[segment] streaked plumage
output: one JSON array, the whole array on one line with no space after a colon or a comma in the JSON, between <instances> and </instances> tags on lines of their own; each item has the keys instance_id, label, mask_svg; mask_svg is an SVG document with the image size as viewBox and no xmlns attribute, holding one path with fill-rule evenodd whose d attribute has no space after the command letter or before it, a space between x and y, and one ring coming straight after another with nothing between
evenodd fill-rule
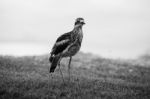
<instances>
[{"instance_id":1,"label":"streaked plumage","mask_svg":"<svg viewBox=\"0 0 150 99\"><path fill-rule=\"evenodd\" d=\"M83 36L82 27L85 23L84 24L84 19L82 18L77 18L75 22L74 29L70 32L64 34L59 37L58 38L56 41L56 42L53 47L51 52L51 56L50 56L49 60L51 64L50 71L50 73L54 72L55 69L57 65L59 65L60 62L63 57L70 57L70 59L69 63L68 68L70 68L70 64L72 56L74 56L80 49L82 41Z\"/></svg>"}]
</instances>

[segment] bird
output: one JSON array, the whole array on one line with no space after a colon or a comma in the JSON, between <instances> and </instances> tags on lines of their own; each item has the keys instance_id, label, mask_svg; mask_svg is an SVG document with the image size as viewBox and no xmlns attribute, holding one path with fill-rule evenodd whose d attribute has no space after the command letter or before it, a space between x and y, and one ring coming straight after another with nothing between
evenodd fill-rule
<instances>
[{"instance_id":1,"label":"bird","mask_svg":"<svg viewBox=\"0 0 150 99\"><path fill-rule=\"evenodd\" d=\"M70 79L70 72L72 57L78 53L81 47L82 40L83 38L83 34L82 27L85 23L83 18L81 17L80 17L75 20L75 21L73 30L69 32L65 33L58 37L50 53L49 61L51 65L50 68L49 72L51 73L55 73L54 72L58 64L62 77L63 79L63 75L60 67L60 62L62 58L69 57L68 69L69 81ZM63 80L64 82L64 79Z\"/></svg>"}]
</instances>

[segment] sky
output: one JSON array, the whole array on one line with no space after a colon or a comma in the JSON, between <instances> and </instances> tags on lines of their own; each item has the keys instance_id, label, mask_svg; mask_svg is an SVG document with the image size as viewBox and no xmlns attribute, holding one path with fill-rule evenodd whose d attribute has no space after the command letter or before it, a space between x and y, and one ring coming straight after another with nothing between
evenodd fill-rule
<instances>
[{"instance_id":1,"label":"sky","mask_svg":"<svg viewBox=\"0 0 150 99\"><path fill-rule=\"evenodd\" d=\"M150 23L150 0L0 0L0 55L33 55L49 53L58 36L62 34L70 31L73 29L75 20L78 17L84 17L86 24L83 29L84 36L81 51L85 52L89 52L100 56L114 58L134 58L144 53L150 53L150 27L149 29Z\"/></svg>"}]
</instances>

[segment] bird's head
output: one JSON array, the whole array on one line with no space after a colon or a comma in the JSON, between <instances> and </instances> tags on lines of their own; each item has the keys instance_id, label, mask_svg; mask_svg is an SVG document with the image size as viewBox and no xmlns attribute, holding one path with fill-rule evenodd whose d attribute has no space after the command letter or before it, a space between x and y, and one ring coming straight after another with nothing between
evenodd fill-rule
<instances>
[{"instance_id":1,"label":"bird's head","mask_svg":"<svg viewBox=\"0 0 150 99\"><path fill-rule=\"evenodd\" d=\"M75 25L83 26L85 23L83 18L77 18L75 22Z\"/></svg>"}]
</instances>

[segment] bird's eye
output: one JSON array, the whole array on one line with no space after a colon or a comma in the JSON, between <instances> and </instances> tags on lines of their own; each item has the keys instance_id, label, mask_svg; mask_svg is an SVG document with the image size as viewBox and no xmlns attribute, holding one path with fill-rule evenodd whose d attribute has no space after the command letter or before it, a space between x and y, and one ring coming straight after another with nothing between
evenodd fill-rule
<instances>
[{"instance_id":1,"label":"bird's eye","mask_svg":"<svg viewBox=\"0 0 150 99\"><path fill-rule=\"evenodd\" d=\"M80 20L80 22L84 22L84 20Z\"/></svg>"}]
</instances>

